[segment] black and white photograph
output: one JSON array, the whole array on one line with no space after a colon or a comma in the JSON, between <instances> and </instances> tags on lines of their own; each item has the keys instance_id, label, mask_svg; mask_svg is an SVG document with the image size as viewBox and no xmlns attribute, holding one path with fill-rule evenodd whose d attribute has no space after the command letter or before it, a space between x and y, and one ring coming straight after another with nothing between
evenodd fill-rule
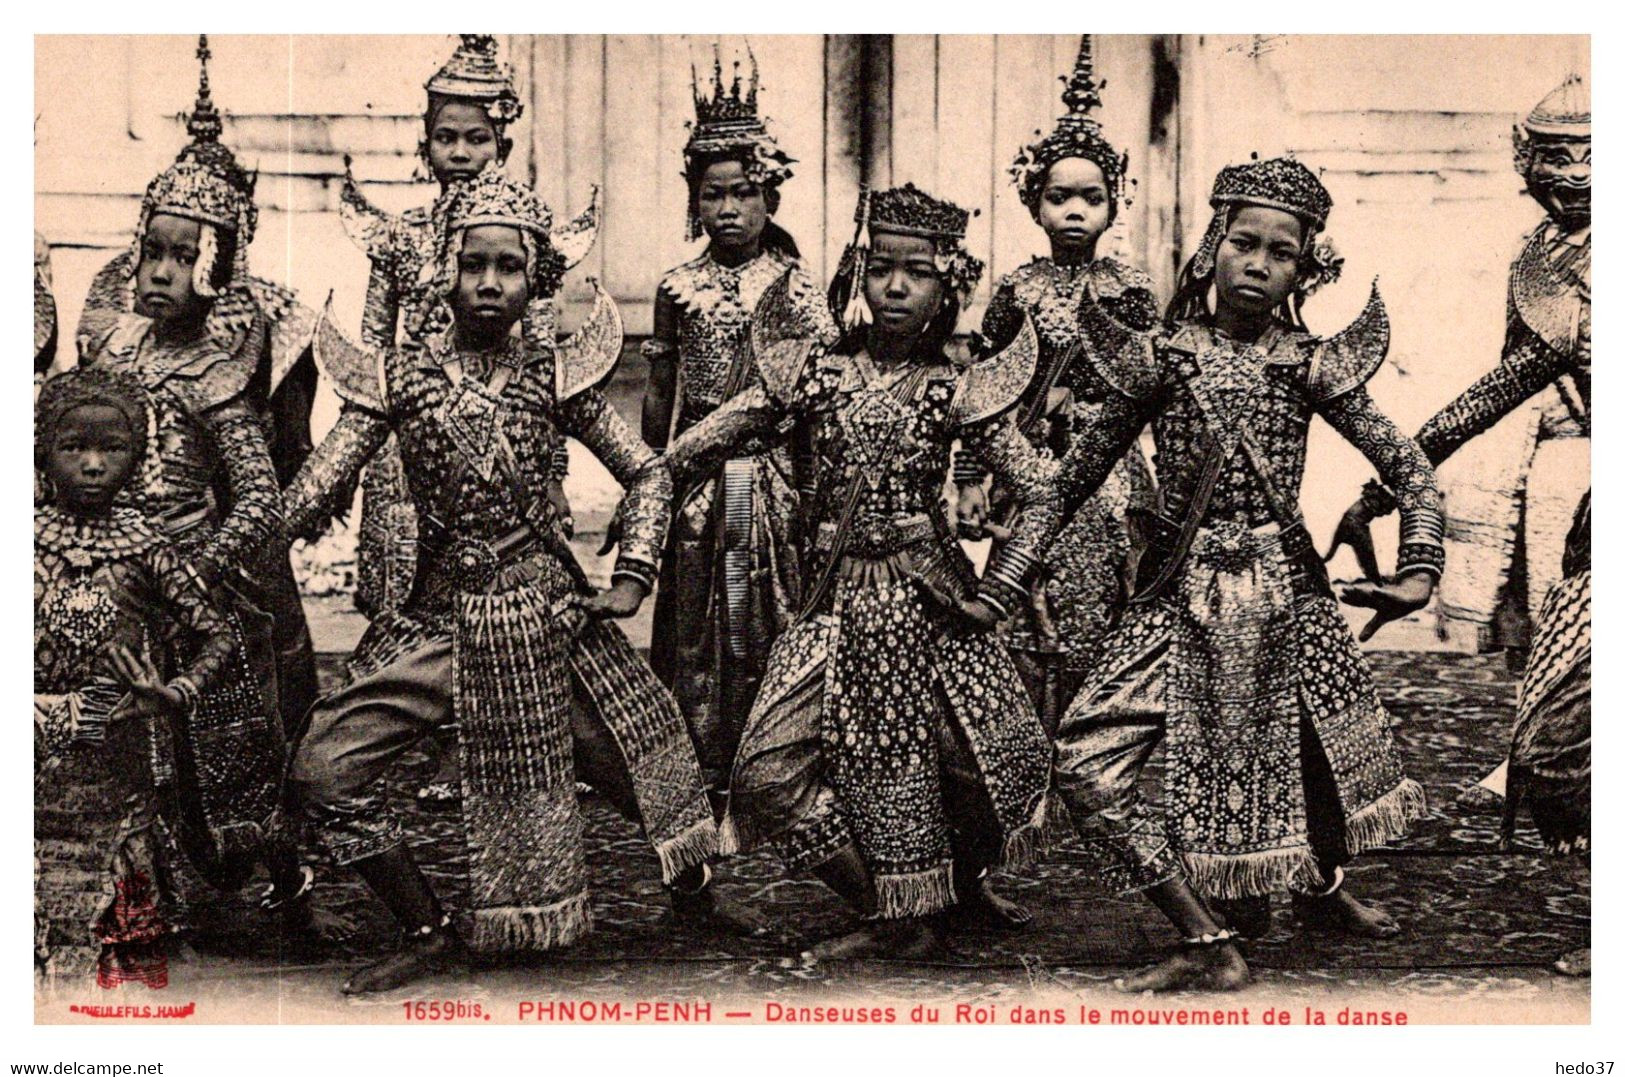
<instances>
[{"instance_id":1,"label":"black and white photograph","mask_svg":"<svg viewBox=\"0 0 1625 1077\"><path fill-rule=\"evenodd\" d=\"M386 1025L1586 1025L1591 1023L1591 37L1578 35L1214 34L46 34L33 37L33 1014L36 1025Z\"/></svg>"}]
</instances>

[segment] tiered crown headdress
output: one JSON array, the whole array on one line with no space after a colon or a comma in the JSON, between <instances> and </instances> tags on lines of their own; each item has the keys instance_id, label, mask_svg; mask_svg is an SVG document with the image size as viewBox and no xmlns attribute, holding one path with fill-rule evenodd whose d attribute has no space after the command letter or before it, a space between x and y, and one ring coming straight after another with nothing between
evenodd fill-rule
<instances>
[{"instance_id":1,"label":"tiered crown headdress","mask_svg":"<svg viewBox=\"0 0 1625 1077\"><path fill-rule=\"evenodd\" d=\"M866 321L869 315L863 296L863 283L873 232L879 232L924 237L933 243L935 265L949 291L963 308L981 278L984 263L970 254L963 243L973 211L934 197L909 182L900 187L874 192L861 190L854 218L857 230L843 257L837 276L849 272L851 292L844 305L843 320L849 330Z\"/></svg>"},{"instance_id":2,"label":"tiered crown headdress","mask_svg":"<svg viewBox=\"0 0 1625 1077\"><path fill-rule=\"evenodd\" d=\"M519 118L523 110L515 85L512 69L498 61L496 36L486 34L461 34L458 46L450 58L424 85L431 99L463 99L481 103L494 124L503 127Z\"/></svg>"},{"instance_id":3,"label":"tiered crown headdress","mask_svg":"<svg viewBox=\"0 0 1625 1077\"><path fill-rule=\"evenodd\" d=\"M692 191L699 182L706 164L719 158L739 159L749 180L770 192L792 176L793 159L778 146L758 112L759 70L754 53L746 46L750 68L748 89L743 86L738 59L734 61L732 83L724 84L719 44L713 42L712 84L708 98L702 90L697 72L691 64L691 83L695 119L688 124L689 137L684 149L684 177ZM701 234L700 222L691 196L687 236L691 241Z\"/></svg>"},{"instance_id":4,"label":"tiered crown headdress","mask_svg":"<svg viewBox=\"0 0 1625 1077\"><path fill-rule=\"evenodd\" d=\"M1084 34L1071 76L1061 78L1065 88L1061 96L1068 112L1058 118L1055 128L1050 134L1023 148L1009 170L1024 205L1036 215L1048 169L1058 161L1070 157L1079 157L1098 165L1106 181L1113 214L1124 199L1128 156L1126 152L1119 153L1104 137L1102 127L1092 114L1101 106L1100 93L1107 83L1095 80L1091 35Z\"/></svg>"},{"instance_id":5,"label":"tiered crown headdress","mask_svg":"<svg viewBox=\"0 0 1625 1077\"><path fill-rule=\"evenodd\" d=\"M1527 174L1532 158L1530 143L1535 140L1589 141L1591 137L1591 106L1589 89L1583 77L1578 74L1570 74L1560 85L1539 102L1522 123L1513 125L1513 141L1516 165L1520 174Z\"/></svg>"},{"instance_id":6,"label":"tiered crown headdress","mask_svg":"<svg viewBox=\"0 0 1625 1077\"><path fill-rule=\"evenodd\" d=\"M236 241L232 281L247 279L247 252L258 220L253 194L257 177L243 170L230 150L219 141L223 128L222 118L211 97L206 64L211 56L206 35L200 35L196 55L200 64L198 96L186 123L191 140L180 152L174 164L154 178L145 191L136 234L132 270L139 263L141 246L148 224L155 214L169 214L197 221L203 226L200 230L200 253L193 283L198 294L212 298L216 293L210 278L215 262L218 239L215 230L232 232Z\"/></svg>"},{"instance_id":7,"label":"tiered crown headdress","mask_svg":"<svg viewBox=\"0 0 1625 1077\"><path fill-rule=\"evenodd\" d=\"M508 179L499 168L488 166L474 179L456 189L446 209L449 231L457 231L482 225L506 225L540 236L546 241L551 229L552 213L530 187Z\"/></svg>"}]
</instances>

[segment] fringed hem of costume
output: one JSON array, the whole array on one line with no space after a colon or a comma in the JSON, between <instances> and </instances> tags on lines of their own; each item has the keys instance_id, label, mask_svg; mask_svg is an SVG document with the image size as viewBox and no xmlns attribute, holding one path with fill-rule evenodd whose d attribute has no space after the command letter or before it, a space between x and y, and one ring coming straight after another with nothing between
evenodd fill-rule
<instances>
[{"instance_id":1,"label":"fringed hem of costume","mask_svg":"<svg viewBox=\"0 0 1625 1077\"><path fill-rule=\"evenodd\" d=\"M478 909L473 914L472 949L481 952L541 951L569 945L592 931L593 923L590 902L585 892L545 906L509 906Z\"/></svg>"},{"instance_id":2,"label":"fringed hem of costume","mask_svg":"<svg viewBox=\"0 0 1625 1077\"><path fill-rule=\"evenodd\" d=\"M920 871L901 874L877 874L874 879L877 903L875 919L896 919L924 916L939 912L953 904L955 899L952 877L952 861L944 861L937 866Z\"/></svg>"},{"instance_id":3,"label":"fringed hem of costume","mask_svg":"<svg viewBox=\"0 0 1625 1077\"><path fill-rule=\"evenodd\" d=\"M709 806L707 802L707 817L676 836L656 845L655 850L660 862L663 883L669 885L683 872L689 868L707 861L722 852L722 841L719 829L709 815Z\"/></svg>"},{"instance_id":4,"label":"fringed hem of costume","mask_svg":"<svg viewBox=\"0 0 1625 1077\"><path fill-rule=\"evenodd\" d=\"M1422 786L1413 779L1404 779L1393 789L1350 815L1344 823L1346 850L1349 856L1354 856L1368 849L1400 837L1408 831L1410 823L1425 817L1427 812L1426 795Z\"/></svg>"},{"instance_id":5,"label":"fringed hem of costume","mask_svg":"<svg viewBox=\"0 0 1625 1077\"><path fill-rule=\"evenodd\" d=\"M1314 851L1307 843L1278 849L1232 855L1184 851L1179 855L1192 886L1205 895L1225 900L1274 893L1287 888L1296 891L1323 890L1328 884L1318 867ZM1411 822L1426 815L1426 797L1421 785L1407 778L1396 787L1348 817L1344 823L1346 855L1350 857L1405 834Z\"/></svg>"},{"instance_id":6,"label":"fringed hem of costume","mask_svg":"<svg viewBox=\"0 0 1625 1077\"><path fill-rule=\"evenodd\" d=\"M1006 834L1001 851L998 866L1006 870L1018 870L1031 864L1047 847L1049 835L1048 824L1048 809L1050 798L1047 792L1039 801L1029 822Z\"/></svg>"},{"instance_id":7,"label":"fringed hem of costume","mask_svg":"<svg viewBox=\"0 0 1625 1077\"><path fill-rule=\"evenodd\" d=\"M161 942L138 942L134 943L116 943L104 945L97 959L96 980L97 986L103 989L115 989L127 983L139 983L156 990L165 989L169 984L169 971L168 960Z\"/></svg>"},{"instance_id":8,"label":"fringed hem of costume","mask_svg":"<svg viewBox=\"0 0 1625 1077\"><path fill-rule=\"evenodd\" d=\"M1183 852L1179 854L1187 878L1194 889L1210 898L1231 899L1270 894L1285 890L1324 889L1326 883L1319 871L1313 851L1308 844L1299 846L1242 854L1202 853Z\"/></svg>"},{"instance_id":9,"label":"fringed hem of costume","mask_svg":"<svg viewBox=\"0 0 1625 1077\"><path fill-rule=\"evenodd\" d=\"M745 851L737 823L732 813L728 812L724 816L717 828L718 836L717 852L719 856L727 857L737 855Z\"/></svg>"},{"instance_id":10,"label":"fringed hem of costume","mask_svg":"<svg viewBox=\"0 0 1625 1077\"><path fill-rule=\"evenodd\" d=\"M851 832L838 811L829 810L798 823L787 831L778 835L756 834L742 816L739 828L745 849L753 848L758 841L771 841L789 873L796 875L812 874L817 867L827 862L853 843Z\"/></svg>"},{"instance_id":11,"label":"fringed hem of costume","mask_svg":"<svg viewBox=\"0 0 1625 1077\"><path fill-rule=\"evenodd\" d=\"M458 724L470 897L477 949L544 949L575 937L585 926L584 905L572 916L569 909L585 901L587 889L580 811L575 791L568 718L570 685L566 654L571 642L548 606L550 594L559 590L555 579L493 594L460 593L453 633L453 705Z\"/></svg>"},{"instance_id":12,"label":"fringed hem of costume","mask_svg":"<svg viewBox=\"0 0 1625 1077\"><path fill-rule=\"evenodd\" d=\"M1168 882L1187 879L1183 866L1169 848L1158 860L1167 860L1169 865L1153 873L1148 881L1136 881L1114 889L1111 891L1122 897L1137 895Z\"/></svg>"}]
</instances>

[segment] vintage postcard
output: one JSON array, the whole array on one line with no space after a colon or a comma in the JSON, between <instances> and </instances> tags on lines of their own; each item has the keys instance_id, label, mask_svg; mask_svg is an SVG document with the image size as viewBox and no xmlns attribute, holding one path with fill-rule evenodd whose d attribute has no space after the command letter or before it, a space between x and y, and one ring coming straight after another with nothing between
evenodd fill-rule
<instances>
[{"instance_id":1,"label":"vintage postcard","mask_svg":"<svg viewBox=\"0 0 1625 1077\"><path fill-rule=\"evenodd\" d=\"M1591 1023L1591 41L1587 36L1065 35L36 36L34 40L34 1022L42 1026L306 1024L1239 1027Z\"/></svg>"}]
</instances>

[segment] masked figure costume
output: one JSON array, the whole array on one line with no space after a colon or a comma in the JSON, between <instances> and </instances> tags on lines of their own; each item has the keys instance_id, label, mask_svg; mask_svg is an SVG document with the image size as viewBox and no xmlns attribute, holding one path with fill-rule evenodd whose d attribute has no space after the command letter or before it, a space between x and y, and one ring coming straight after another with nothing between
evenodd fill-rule
<instances>
[{"instance_id":1,"label":"masked figure costume","mask_svg":"<svg viewBox=\"0 0 1625 1077\"><path fill-rule=\"evenodd\" d=\"M1364 849L1397 836L1425 809L1422 788L1406 777L1369 672L1337 606L1298 509L1308 424L1318 414L1365 455L1396 494L1402 514L1400 572L1440 573L1443 562L1438 490L1425 457L1374 405L1363 387L1387 354L1388 322L1376 290L1357 322L1326 340L1303 331L1295 310L1310 289L1336 274L1330 248L1316 239L1332 204L1314 173L1288 158L1225 168L1214 185L1215 218L1190 269L1201 304L1232 212L1245 205L1283 209L1305 222L1305 256L1300 284L1258 341L1242 344L1214 329L1210 315L1170 316L1172 323L1150 334L1133 333L1089 302L1080 321L1087 372L1104 403L1098 421L1078 433L1060 472L1062 505L1073 506L1096 490L1146 423L1152 423L1157 476L1167 515L1153 518L1136 594L1059 728L1057 781L1090 861L1114 891L1138 891L1184 875L1199 892L1226 899L1334 887L1316 864L1341 864ZM1147 758L1165 740L1166 768L1160 813L1141 800L1135 786Z\"/></svg>"},{"instance_id":2,"label":"masked figure costume","mask_svg":"<svg viewBox=\"0 0 1625 1077\"><path fill-rule=\"evenodd\" d=\"M1591 397L1590 220L1590 100L1584 82L1575 75L1545 98L1514 133L1520 171L1548 214L1511 267L1506 339L1500 363L1429 420L1416 435L1419 446L1437 466L1479 435L1520 437L1527 477L1522 501L1524 558L1534 619L1513 734L1504 819L1508 841L1521 803L1528 805L1548 847L1563 854L1588 850L1590 830L1590 401ZM1481 500L1468 491L1485 492L1484 476L1475 469L1450 490L1447 542L1455 532L1475 586L1495 581L1504 588L1519 506L1516 494L1503 490L1499 501ZM1474 512L1492 511L1498 518L1493 543Z\"/></svg>"},{"instance_id":3,"label":"masked figure costume","mask_svg":"<svg viewBox=\"0 0 1625 1077\"><path fill-rule=\"evenodd\" d=\"M1037 338L1028 327L1001 353L964 371L930 348L886 373L858 344L828 348L803 337L782 338L777 326L800 321L774 312L793 303L787 278L769 290L752 323L752 345L760 382L725 403L676 441L667 455L679 490L741 450L804 431L812 451L802 614L774 643L763 684L744 731L733 772L727 830L744 850L765 841L776 845L792 870L808 870L855 847L872 875L880 918L919 917L952 904L955 859L977 870L1022 858L1043 822L1050 749L1008 655L993 635L962 629L926 600L912 575L956 596L978 595L1006 613L1020 600L1051 517L1052 462L1045 462L1007 419L1037 360ZM836 280L850 285L853 312L859 311L870 229L929 237L948 293L962 302L982 270L961 245L969 213L909 186L860 198L859 233ZM946 519L941 495L956 437L971 445L1026 507L1015 535L978 582ZM950 300L938 317L953 317L959 307Z\"/></svg>"},{"instance_id":4,"label":"masked figure costume","mask_svg":"<svg viewBox=\"0 0 1625 1077\"><path fill-rule=\"evenodd\" d=\"M1504 647L1515 671L1526 661L1533 628L1549 591L1561 581L1566 534L1589 483L1589 421L1577 415L1575 378L1566 374L1506 402L1507 415L1467 450L1470 461L1454 468L1444 484L1448 509L1445 540L1453 569L1438 598L1442 628L1454 639L1464 639L1476 651ZM1585 346L1589 347L1590 227L1565 227L1551 210L1530 236L1511 267L1502 366L1518 365L1544 315L1538 308L1553 300L1566 313L1583 306ZM1575 80L1556 90L1538 105L1515 135L1518 171L1533 188L1531 148L1589 127L1589 98L1583 82ZM1438 416L1443 423L1418 431L1418 441L1436 465L1442 462L1440 436L1455 428L1448 414ZM1568 189L1582 192L1589 209L1589 178ZM1576 338L1577 327L1564 326L1563 338Z\"/></svg>"},{"instance_id":5,"label":"masked figure costume","mask_svg":"<svg viewBox=\"0 0 1625 1077\"><path fill-rule=\"evenodd\" d=\"M643 825L667 881L716 852L717 833L678 709L615 625L591 620L576 634L573 600L591 590L570 552L558 513L544 494L554 453L566 435L580 439L627 489L618 573L653 584L671 500L668 476L597 388L612 372L622 341L618 312L601 288L589 322L567 342L554 342L548 305L563 272L563 257L549 243L550 215L532 192L489 171L457 188L445 218L435 291L444 298L455 288L464 233L483 224L514 228L526 244L531 302L517 334L496 354L460 351L454 326L376 357L348 345L324 323L318 355L346 401L340 420L287 492L290 524L300 534L317 527L391 433L397 440L421 530L418 572L408 601L375 619L349 662L347 684L318 703L291 777L329 849L340 863L361 862L402 847L400 824L385 812L379 780L392 761L434 729L455 721L461 762L462 819L469 848L470 941L477 950L539 950L568 943L591 928L576 779L588 781Z\"/></svg>"},{"instance_id":6,"label":"masked figure costume","mask_svg":"<svg viewBox=\"0 0 1625 1077\"><path fill-rule=\"evenodd\" d=\"M656 601L651 666L675 694L694 737L710 787L726 789L739 738L775 639L799 611L802 577L797 530L799 515L798 454L787 444L761 454L730 459L688 491L675 513ZM643 346L649 363L676 365L675 432L680 435L756 380L748 341L752 314L765 291L783 279L797 335L833 344L837 331L822 291L783 244L770 244L770 232L759 255L740 265L724 265L711 250L666 274L657 292L655 336ZM719 58L709 99L694 86L696 116L685 151L685 177L694 203L707 165L720 160L738 160L773 208L791 162L768 133L757 111L757 75L753 57L750 87L743 95L738 79L725 91ZM700 236L697 217L690 212L689 239Z\"/></svg>"}]
</instances>

